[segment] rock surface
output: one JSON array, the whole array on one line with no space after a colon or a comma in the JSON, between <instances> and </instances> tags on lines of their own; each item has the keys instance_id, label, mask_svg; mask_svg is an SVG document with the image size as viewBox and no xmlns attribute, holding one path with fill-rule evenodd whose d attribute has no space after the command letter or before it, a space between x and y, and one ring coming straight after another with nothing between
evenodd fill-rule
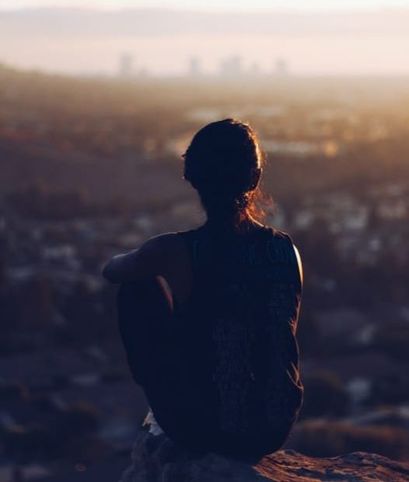
<instances>
[{"instance_id":1,"label":"rock surface","mask_svg":"<svg viewBox=\"0 0 409 482\"><path fill-rule=\"evenodd\" d=\"M164 435L154 436L142 430L138 436L132 452L132 464L123 474L121 482L258 482L266 481L285 482L315 482L319 481L356 482L398 482L409 481L409 464L393 461L383 456L361 452L356 452L332 458L315 458L303 455L291 450L282 450L267 456L254 465L239 462L210 453L204 456L196 457L173 443L170 439Z\"/></svg>"}]
</instances>

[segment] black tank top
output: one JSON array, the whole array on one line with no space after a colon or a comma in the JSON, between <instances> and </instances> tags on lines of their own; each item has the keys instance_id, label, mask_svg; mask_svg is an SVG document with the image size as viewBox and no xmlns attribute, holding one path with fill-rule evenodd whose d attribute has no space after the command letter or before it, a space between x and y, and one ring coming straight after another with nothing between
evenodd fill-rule
<instances>
[{"instance_id":1,"label":"black tank top","mask_svg":"<svg viewBox=\"0 0 409 482\"><path fill-rule=\"evenodd\" d=\"M175 376L169 382L166 414L155 413L160 424L170 436L191 447L206 448L228 454L253 453L269 453L281 446L298 415L303 400L303 387L299 374L299 355L296 332L302 289L298 264L292 241L287 234L266 226L238 235L213 232L206 226L178 233L185 241L190 253L193 277L191 295L182 306L175 302L172 329L173 338L172 345L178 354L179 363L175 365Z\"/></svg>"}]
</instances>

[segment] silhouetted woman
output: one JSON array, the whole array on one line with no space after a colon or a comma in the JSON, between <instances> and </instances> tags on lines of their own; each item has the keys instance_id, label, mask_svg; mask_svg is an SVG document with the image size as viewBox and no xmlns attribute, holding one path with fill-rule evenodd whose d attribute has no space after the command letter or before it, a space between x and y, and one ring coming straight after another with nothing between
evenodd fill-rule
<instances>
[{"instance_id":1,"label":"silhouetted woman","mask_svg":"<svg viewBox=\"0 0 409 482\"><path fill-rule=\"evenodd\" d=\"M260 457L281 448L297 418L303 396L303 386L300 379L296 333L302 289L302 270L299 254L288 235L258 221L256 202L260 192L259 184L263 159L255 134L249 125L229 118L205 126L194 137L184 156L184 177L197 191L208 219L201 227L182 232L170 232L150 238L137 250L113 258L104 269L104 276L112 282L122 284L118 300L120 330L134 380L143 387L157 423L170 438L191 450L210 451L237 458Z\"/></svg>"}]
</instances>

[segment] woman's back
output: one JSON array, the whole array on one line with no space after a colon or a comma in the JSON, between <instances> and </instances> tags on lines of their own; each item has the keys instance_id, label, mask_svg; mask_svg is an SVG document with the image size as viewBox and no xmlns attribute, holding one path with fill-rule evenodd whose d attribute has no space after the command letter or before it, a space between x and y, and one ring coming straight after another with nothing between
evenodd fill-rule
<instances>
[{"instance_id":1,"label":"woman's back","mask_svg":"<svg viewBox=\"0 0 409 482\"><path fill-rule=\"evenodd\" d=\"M212 230L206 225L199 228L177 233L183 240L189 254L191 269L191 293L182 304L174 297L174 309L171 322L162 332L162 355L165 363L145 389L156 418L161 426L170 437L193 448L214 450L231 455L246 455L272 452L281 446L297 416L302 402L303 390L298 373L298 349L295 335L301 295L301 279L294 247L288 235L268 227L259 225L241 234L219 230Z\"/></svg>"},{"instance_id":2,"label":"woman's back","mask_svg":"<svg viewBox=\"0 0 409 482\"><path fill-rule=\"evenodd\" d=\"M103 271L112 282L140 281L135 286L120 290L119 316L122 335L135 380L142 384L157 421L170 437L191 448L203 449L243 457L261 455L279 449L297 417L302 401L303 389L298 372L298 348L295 336L301 296L301 273L294 247L288 235L258 223L265 217L261 206L265 198L259 186L265 160L254 130L249 125L233 119L225 119L206 125L196 133L183 156L184 162L183 176L197 192L208 219L202 227L184 232L166 234L149 240L138 250L114 258ZM169 283L171 290L166 291L163 278Z\"/></svg>"}]
</instances>

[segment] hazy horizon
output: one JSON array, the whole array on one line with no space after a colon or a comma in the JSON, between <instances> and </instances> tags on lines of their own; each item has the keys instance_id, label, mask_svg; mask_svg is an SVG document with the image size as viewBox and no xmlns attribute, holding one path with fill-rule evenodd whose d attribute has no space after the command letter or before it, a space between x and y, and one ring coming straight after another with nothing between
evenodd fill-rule
<instances>
[{"instance_id":1,"label":"hazy horizon","mask_svg":"<svg viewBox=\"0 0 409 482\"><path fill-rule=\"evenodd\" d=\"M301 75L379 75L388 76L409 74L409 61L406 54L409 47L409 2L389 3L389 8L385 8L385 2L358 2L353 9L347 1L343 10L312 9L311 5L302 11L290 11L296 5L309 5L302 0L288 3L289 8L283 9L283 2L274 3L276 11L262 12L257 10L264 1L254 2L255 8L251 13L217 11L197 12L202 0L191 2L189 6L181 9L178 1L167 2L169 6L150 8L144 8L144 2L131 2L136 7L130 8L130 2L121 2L115 10L104 10L111 2L82 2L82 8L77 8L74 2L52 2L36 0L32 2L13 2L14 10L6 9L12 2L0 1L0 62L20 68L31 68L69 74L113 74L118 71L120 57L125 53L132 57L135 74L144 69L154 75L180 75L187 71L190 58L196 57L204 74L216 73L223 58L240 56L243 70L271 74L277 59L284 59L290 73ZM39 8L51 3L55 3L53 8ZM373 6L362 10L364 4ZM311 3L317 8L319 1ZM243 0L240 5L250 4Z\"/></svg>"},{"instance_id":2,"label":"hazy horizon","mask_svg":"<svg viewBox=\"0 0 409 482\"><path fill-rule=\"evenodd\" d=\"M333 0L329 2L325 0L0 0L0 9L12 9L46 7L65 7L102 8L117 9L131 7L167 8L189 10L222 11L236 12L240 10L250 11L261 10L278 10L276 9L307 11L326 10L326 11L347 10L390 8L409 7L409 0Z\"/></svg>"}]
</instances>

